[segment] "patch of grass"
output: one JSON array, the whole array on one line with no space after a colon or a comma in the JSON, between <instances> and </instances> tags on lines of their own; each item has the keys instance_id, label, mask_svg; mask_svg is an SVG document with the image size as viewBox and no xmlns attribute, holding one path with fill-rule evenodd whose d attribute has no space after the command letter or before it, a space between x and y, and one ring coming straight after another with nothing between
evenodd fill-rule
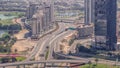
<instances>
[{"instance_id":1,"label":"patch of grass","mask_svg":"<svg viewBox=\"0 0 120 68\"><path fill-rule=\"evenodd\" d=\"M49 49L46 53L45 58L45 60L47 60L49 53Z\"/></svg>"},{"instance_id":2,"label":"patch of grass","mask_svg":"<svg viewBox=\"0 0 120 68\"><path fill-rule=\"evenodd\" d=\"M9 25L13 24L13 23L11 19L6 19L8 20L0 20L0 23L3 25Z\"/></svg>"},{"instance_id":3,"label":"patch of grass","mask_svg":"<svg viewBox=\"0 0 120 68\"><path fill-rule=\"evenodd\" d=\"M18 61L22 61L26 59L25 57L16 57L17 62Z\"/></svg>"},{"instance_id":4,"label":"patch of grass","mask_svg":"<svg viewBox=\"0 0 120 68\"><path fill-rule=\"evenodd\" d=\"M17 17L25 15L25 13L23 12L0 12L0 14L2 14L12 16L17 16Z\"/></svg>"},{"instance_id":5,"label":"patch of grass","mask_svg":"<svg viewBox=\"0 0 120 68\"><path fill-rule=\"evenodd\" d=\"M114 66L110 65L112 66L104 64L100 64L94 65L96 64L90 64L92 65L86 64L88 65L84 65L79 68L119 68L118 66Z\"/></svg>"}]
</instances>

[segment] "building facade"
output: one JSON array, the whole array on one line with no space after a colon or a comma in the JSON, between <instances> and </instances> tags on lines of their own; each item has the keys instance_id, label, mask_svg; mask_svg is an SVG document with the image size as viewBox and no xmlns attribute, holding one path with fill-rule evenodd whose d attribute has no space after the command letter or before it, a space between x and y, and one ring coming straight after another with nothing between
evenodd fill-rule
<instances>
[{"instance_id":1,"label":"building facade","mask_svg":"<svg viewBox=\"0 0 120 68\"><path fill-rule=\"evenodd\" d=\"M26 15L27 19L31 19L36 11L37 9L36 8L36 4L32 4L30 3L29 7L27 9Z\"/></svg>"},{"instance_id":2,"label":"building facade","mask_svg":"<svg viewBox=\"0 0 120 68\"><path fill-rule=\"evenodd\" d=\"M31 30L32 34L32 38L37 38L43 33L50 30L52 26L53 27L54 26L53 23L53 17L51 16L55 16L53 14L53 7L52 6L45 3L44 4L38 5L34 6L36 5L34 5L30 6L28 12L29 10L28 15L27 17L29 21L30 18L31 27L32 31ZM37 8L35 7L37 6Z\"/></svg>"},{"instance_id":3,"label":"building facade","mask_svg":"<svg viewBox=\"0 0 120 68\"><path fill-rule=\"evenodd\" d=\"M37 36L37 26L36 21L37 23L37 18L32 18L31 20L30 18L31 27L32 31L31 29L32 33L32 38L36 38Z\"/></svg>"},{"instance_id":4,"label":"building facade","mask_svg":"<svg viewBox=\"0 0 120 68\"><path fill-rule=\"evenodd\" d=\"M89 24L93 23L94 15L93 16L94 11L93 7L94 9L94 2L93 4L94 0L84 0L85 8L85 25L89 25Z\"/></svg>"},{"instance_id":5,"label":"building facade","mask_svg":"<svg viewBox=\"0 0 120 68\"><path fill-rule=\"evenodd\" d=\"M94 31L94 27L93 24L86 25L82 24L78 27L77 26L78 38L78 39L89 38L91 38L93 36L94 32L92 31Z\"/></svg>"},{"instance_id":6,"label":"building facade","mask_svg":"<svg viewBox=\"0 0 120 68\"><path fill-rule=\"evenodd\" d=\"M94 18L95 28L95 37L96 45L99 46L104 47L108 50L115 50L116 48L117 39L116 36L116 15L117 7L117 3L116 1L118 0L95 0L94 3L95 5L94 10L94 14L95 18L94 16L95 20Z\"/></svg>"},{"instance_id":7,"label":"building facade","mask_svg":"<svg viewBox=\"0 0 120 68\"><path fill-rule=\"evenodd\" d=\"M120 42L120 12L118 10L117 15L118 13L117 18L117 41Z\"/></svg>"}]
</instances>

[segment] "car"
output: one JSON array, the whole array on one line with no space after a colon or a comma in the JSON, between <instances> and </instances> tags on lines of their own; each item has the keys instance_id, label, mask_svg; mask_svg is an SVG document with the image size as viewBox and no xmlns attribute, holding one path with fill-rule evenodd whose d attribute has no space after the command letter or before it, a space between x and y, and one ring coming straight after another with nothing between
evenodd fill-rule
<instances>
[{"instance_id":1,"label":"car","mask_svg":"<svg viewBox=\"0 0 120 68\"><path fill-rule=\"evenodd\" d=\"M64 30L67 31L69 29L67 28Z\"/></svg>"},{"instance_id":2,"label":"car","mask_svg":"<svg viewBox=\"0 0 120 68\"><path fill-rule=\"evenodd\" d=\"M44 57L44 54L39 54L40 57Z\"/></svg>"}]
</instances>

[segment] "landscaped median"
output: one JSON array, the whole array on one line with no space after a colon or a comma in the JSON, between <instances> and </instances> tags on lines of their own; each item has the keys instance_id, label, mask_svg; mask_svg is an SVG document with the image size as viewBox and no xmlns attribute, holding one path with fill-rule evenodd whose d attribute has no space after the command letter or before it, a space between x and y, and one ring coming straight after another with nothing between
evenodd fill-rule
<instances>
[{"instance_id":1,"label":"landscaped median","mask_svg":"<svg viewBox=\"0 0 120 68\"><path fill-rule=\"evenodd\" d=\"M0 63L6 63L10 62L14 62L18 61L17 62L23 61L27 58L18 54L10 54L8 55L4 54L0 54Z\"/></svg>"},{"instance_id":2,"label":"landscaped median","mask_svg":"<svg viewBox=\"0 0 120 68\"><path fill-rule=\"evenodd\" d=\"M19 61L23 61L27 58L25 57L16 57L16 60Z\"/></svg>"},{"instance_id":3,"label":"landscaped median","mask_svg":"<svg viewBox=\"0 0 120 68\"><path fill-rule=\"evenodd\" d=\"M49 49L46 53L45 58L45 60L47 60L49 55Z\"/></svg>"}]
</instances>

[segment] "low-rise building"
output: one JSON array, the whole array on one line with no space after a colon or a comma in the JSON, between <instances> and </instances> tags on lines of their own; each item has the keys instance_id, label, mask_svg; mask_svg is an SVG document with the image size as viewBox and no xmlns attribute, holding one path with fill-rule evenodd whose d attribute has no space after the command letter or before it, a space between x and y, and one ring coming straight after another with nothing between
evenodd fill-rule
<instances>
[{"instance_id":1,"label":"low-rise building","mask_svg":"<svg viewBox=\"0 0 120 68\"><path fill-rule=\"evenodd\" d=\"M27 8L28 4L27 5L26 1L22 0L0 0L0 11L18 11L25 12Z\"/></svg>"},{"instance_id":2,"label":"low-rise building","mask_svg":"<svg viewBox=\"0 0 120 68\"><path fill-rule=\"evenodd\" d=\"M77 26L78 35L78 39L85 38L92 37L94 33L94 27L91 23L91 25L87 25L81 24L78 28Z\"/></svg>"},{"instance_id":3,"label":"low-rise building","mask_svg":"<svg viewBox=\"0 0 120 68\"><path fill-rule=\"evenodd\" d=\"M69 34L69 35L64 37L60 43L60 51L64 53L65 54L69 54L70 48L77 36L77 34L75 30L73 33Z\"/></svg>"}]
</instances>

